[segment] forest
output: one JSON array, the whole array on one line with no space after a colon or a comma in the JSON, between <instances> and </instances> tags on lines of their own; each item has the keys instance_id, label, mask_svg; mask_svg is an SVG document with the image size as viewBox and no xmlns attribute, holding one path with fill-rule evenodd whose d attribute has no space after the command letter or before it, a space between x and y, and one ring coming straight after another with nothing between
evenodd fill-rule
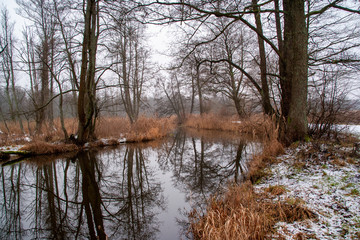
<instances>
[{"instance_id":1,"label":"forest","mask_svg":"<svg viewBox=\"0 0 360 240\"><path fill-rule=\"evenodd\" d=\"M23 28L15 33L16 23L4 6L1 12L1 108L2 132L11 132L7 126L9 122L16 122L22 133L41 134L45 128L53 125L54 119L60 119L64 137L69 138L70 134L77 134L79 144L95 138L96 119L108 116L127 116L132 124L140 115L163 116L176 115L180 123L191 113L205 114L212 111L224 115L236 114L240 119L259 112L275 117L280 127L279 139L288 143L303 139L310 134L322 135L344 114L355 109L359 94L358 78L359 64L359 10L355 1L191 1L187 2L137 1L49 1L40 0L24 1L18 0L16 12L26 20ZM155 54L147 41L150 35L157 35L155 26L167 28L171 45L163 55ZM76 132L68 133L64 123L66 118L77 118L78 125ZM159 65L155 59L165 57L167 64ZM308 130L308 121L315 124ZM35 126L31 127L30 122L35 122Z\"/></svg>"},{"instance_id":2,"label":"forest","mask_svg":"<svg viewBox=\"0 0 360 240\"><path fill-rule=\"evenodd\" d=\"M355 239L359 237L359 158L360 92L360 4L356 0L62 0L18 0L0 6L0 138L1 186L0 237L14 239L40 238L61 239L173 239L181 228L190 239L283 239L291 235L295 239ZM352 127L345 135L337 130Z\"/></svg>"}]
</instances>

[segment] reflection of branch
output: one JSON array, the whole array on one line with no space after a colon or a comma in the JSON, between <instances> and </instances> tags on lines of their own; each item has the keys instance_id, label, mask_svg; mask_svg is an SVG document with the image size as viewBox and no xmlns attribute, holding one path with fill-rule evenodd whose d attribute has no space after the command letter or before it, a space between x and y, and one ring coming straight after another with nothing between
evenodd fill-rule
<instances>
[{"instance_id":1,"label":"reflection of branch","mask_svg":"<svg viewBox=\"0 0 360 240\"><path fill-rule=\"evenodd\" d=\"M348 8L342 7L344 6L334 5L334 8L340 9L348 12L353 13L360 14L360 10L355 10Z\"/></svg>"},{"instance_id":2,"label":"reflection of branch","mask_svg":"<svg viewBox=\"0 0 360 240\"><path fill-rule=\"evenodd\" d=\"M7 48L8 44L6 44L0 52L1 55L5 50Z\"/></svg>"},{"instance_id":3,"label":"reflection of branch","mask_svg":"<svg viewBox=\"0 0 360 240\"><path fill-rule=\"evenodd\" d=\"M308 60L313 60L315 62L321 62L321 64L337 64L341 63L343 64L356 63L360 63L360 59L328 59L322 58L324 59L317 59L311 58ZM312 66L316 66L320 64L318 64L309 64Z\"/></svg>"},{"instance_id":4,"label":"reflection of branch","mask_svg":"<svg viewBox=\"0 0 360 240\"><path fill-rule=\"evenodd\" d=\"M34 187L42 190L53 195L56 198L61 201L66 202L73 204L81 205L82 203L83 202L78 202L66 200L60 197L53 192L46 189L46 188L38 186L34 186L34 184L23 184L23 186L32 187Z\"/></svg>"}]
</instances>

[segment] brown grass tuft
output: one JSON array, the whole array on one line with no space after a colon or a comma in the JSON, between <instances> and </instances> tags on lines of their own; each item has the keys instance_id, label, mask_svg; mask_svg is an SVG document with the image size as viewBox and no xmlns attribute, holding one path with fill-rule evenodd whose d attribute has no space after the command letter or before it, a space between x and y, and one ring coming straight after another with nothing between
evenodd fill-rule
<instances>
[{"instance_id":1,"label":"brown grass tuft","mask_svg":"<svg viewBox=\"0 0 360 240\"><path fill-rule=\"evenodd\" d=\"M268 192L273 195L281 195L285 193L286 192L286 188L284 186L280 185L276 185L274 186L270 186L264 190L267 192Z\"/></svg>"},{"instance_id":2,"label":"brown grass tuft","mask_svg":"<svg viewBox=\"0 0 360 240\"><path fill-rule=\"evenodd\" d=\"M231 186L223 199L212 199L208 208L205 216L201 216L195 209L190 215L191 229L195 239L219 239L223 240L232 239L265 239L269 233L273 232L273 227L276 222L281 221L291 222L316 217L313 213L299 204L293 205L281 202L273 202L264 197L267 193L256 194L251 184L248 182L238 186Z\"/></svg>"},{"instance_id":3,"label":"brown grass tuft","mask_svg":"<svg viewBox=\"0 0 360 240\"><path fill-rule=\"evenodd\" d=\"M118 138L123 137L127 139L127 142L137 142L153 140L167 136L170 132L174 130L176 126L176 117L165 118L161 118L140 116L137 121L132 125L128 119L129 118L104 118L100 120L97 126L96 130L96 134L98 138L110 138L108 137Z\"/></svg>"},{"instance_id":4,"label":"brown grass tuft","mask_svg":"<svg viewBox=\"0 0 360 240\"><path fill-rule=\"evenodd\" d=\"M107 138L112 137L117 138L122 137L125 133L129 131L130 127L130 121L125 117L101 117L97 122L95 133L98 139L99 138Z\"/></svg>"}]
</instances>

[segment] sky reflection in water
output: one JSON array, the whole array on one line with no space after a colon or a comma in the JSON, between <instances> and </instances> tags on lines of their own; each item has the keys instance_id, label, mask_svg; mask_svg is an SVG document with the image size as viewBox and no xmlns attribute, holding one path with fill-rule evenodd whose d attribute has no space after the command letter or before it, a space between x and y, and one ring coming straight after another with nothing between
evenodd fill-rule
<instances>
[{"instance_id":1,"label":"sky reflection in water","mask_svg":"<svg viewBox=\"0 0 360 240\"><path fill-rule=\"evenodd\" d=\"M243 140L233 136L223 137L216 133L216 138L209 137L208 134L190 133L179 131L175 136L157 144L123 145L113 149L96 150L58 157L40 157L27 160L17 164L2 167L0 192L3 200L0 204L0 239L95 239L97 235L102 240L107 236L111 239L184 239L187 231L187 218L186 213L194 207L205 210L206 198L222 190L230 180L241 181L242 173L247 171L247 162L253 153L259 151L261 147L259 143Z\"/></svg>"}]
</instances>

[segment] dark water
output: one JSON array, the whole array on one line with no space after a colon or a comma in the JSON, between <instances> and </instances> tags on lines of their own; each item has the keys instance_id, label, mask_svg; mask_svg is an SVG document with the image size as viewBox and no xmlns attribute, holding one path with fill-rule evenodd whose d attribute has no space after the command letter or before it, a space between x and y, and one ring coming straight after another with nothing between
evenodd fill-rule
<instances>
[{"instance_id":1,"label":"dark water","mask_svg":"<svg viewBox=\"0 0 360 240\"><path fill-rule=\"evenodd\" d=\"M8 166L2 166L0 180L0 192L2 201L0 201L0 239L97 239L104 239L107 235L109 239L181 239L192 238L187 234L188 222L187 214L192 208L205 209L206 199L222 190L230 180L241 180L242 173L246 171L247 162L253 153L259 150L261 144L243 140L238 137L216 135L216 137L179 131L174 137L161 142L152 142L148 144L124 145L116 148L96 150L57 157L39 157Z\"/></svg>"}]
</instances>

